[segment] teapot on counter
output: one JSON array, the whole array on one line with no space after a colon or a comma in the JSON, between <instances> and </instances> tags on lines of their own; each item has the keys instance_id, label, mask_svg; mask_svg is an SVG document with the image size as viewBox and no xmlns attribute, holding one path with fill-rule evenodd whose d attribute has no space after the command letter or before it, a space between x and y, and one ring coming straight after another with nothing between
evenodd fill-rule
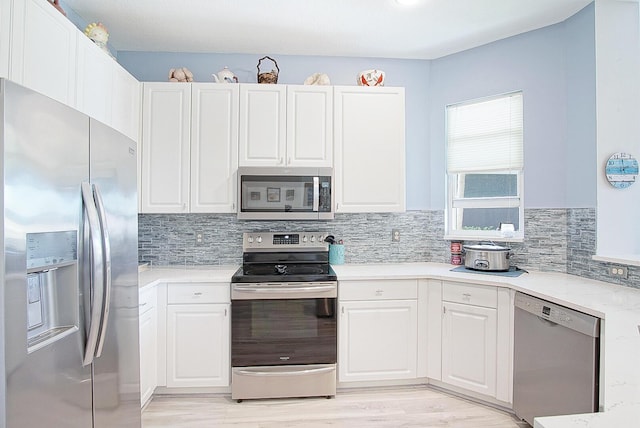
<instances>
[{"instance_id":1,"label":"teapot on counter","mask_svg":"<svg viewBox=\"0 0 640 428\"><path fill-rule=\"evenodd\" d=\"M213 79L215 83L238 83L238 78L234 74L234 73L230 71L228 67L225 66L225 67L216 74L212 74Z\"/></svg>"}]
</instances>

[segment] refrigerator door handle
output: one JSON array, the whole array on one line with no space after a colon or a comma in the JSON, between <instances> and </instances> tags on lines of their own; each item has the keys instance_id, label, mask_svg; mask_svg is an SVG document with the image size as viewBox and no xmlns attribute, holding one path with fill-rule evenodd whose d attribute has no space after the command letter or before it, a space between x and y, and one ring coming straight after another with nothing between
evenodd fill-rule
<instances>
[{"instance_id":1,"label":"refrigerator door handle","mask_svg":"<svg viewBox=\"0 0 640 428\"><path fill-rule=\"evenodd\" d=\"M103 254L103 248L100 231L100 222L97 209L94 200L91 183L83 182L81 186L83 205L83 211L89 224L90 246L90 254L89 259L90 267L90 293L91 297L90 310L90 320L83 361L84 366L91 364L93 361L99 336L100 324L103 308L104 289Z\"/></svg>"},{"instance_id":2,"label":"refrigerator door handle","mask_svg":"<svg viewBox=\"0 0 640 428\"><path fill-rule=\"evenodd\" d=\"M106 334L109 317L112 283L111 276L111 251L110 242L104 206L98 185L93 184L93 192L99 219L103 253L103 257L102 261L104 277L104 303L101 317L99 338L95 356L96 358L101 356Z\"/></svg>"}]
</instances>

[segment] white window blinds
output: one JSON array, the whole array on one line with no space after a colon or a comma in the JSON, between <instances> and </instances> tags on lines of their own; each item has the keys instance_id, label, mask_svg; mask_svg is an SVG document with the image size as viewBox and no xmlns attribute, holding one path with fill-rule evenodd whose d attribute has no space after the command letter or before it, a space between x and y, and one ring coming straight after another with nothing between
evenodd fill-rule
<instances>
[{"instance_id":1,"label":"white window blinds","mask_svg":"<svg viewBox=\"0 0 640 428\"><path fill-rule=\"evenodd\" d=\"M516 170L523 170L523 118L522 93L518 92L478 102L451 105L447 107L447 134L448 144L447 161L448 173L463 173L483 171Z\"/></svg>"}]
</instances>

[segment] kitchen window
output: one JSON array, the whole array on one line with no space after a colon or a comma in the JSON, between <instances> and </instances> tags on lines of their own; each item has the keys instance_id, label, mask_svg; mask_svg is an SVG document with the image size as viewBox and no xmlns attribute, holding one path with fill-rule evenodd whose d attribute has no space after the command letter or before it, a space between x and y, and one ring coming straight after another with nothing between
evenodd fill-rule
<instances>
[{"instance_id":1,"label":"kitchen window","mask_svg":"<svg viewBox=\"0 0 640 428\"><path fill-rule=\"evenodd\" d=\"M522 91L447 106L447 198L446 239L522 241L524 235L523 180L523 100Z\"/></svg>"}]
</instances>

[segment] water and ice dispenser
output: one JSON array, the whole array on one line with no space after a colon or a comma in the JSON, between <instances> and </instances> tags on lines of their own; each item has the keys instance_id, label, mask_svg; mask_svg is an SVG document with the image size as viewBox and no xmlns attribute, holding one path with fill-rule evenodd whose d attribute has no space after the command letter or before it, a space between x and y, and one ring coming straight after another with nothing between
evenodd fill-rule
<instances>
[{"instance_id":1,"label":"water and ice dispenser","mask_svg":"<svg viewBox=\"0 0 640 428\"><path fill-rule=\"evenodd\" d=\"M77 230L67 231L28 233L26 239L27 281L26 293L27 299L27 330L28 352L32 352L66 336L78 330L79 319L78 255L77 248Z\"/></svg>"}]
</instances>

